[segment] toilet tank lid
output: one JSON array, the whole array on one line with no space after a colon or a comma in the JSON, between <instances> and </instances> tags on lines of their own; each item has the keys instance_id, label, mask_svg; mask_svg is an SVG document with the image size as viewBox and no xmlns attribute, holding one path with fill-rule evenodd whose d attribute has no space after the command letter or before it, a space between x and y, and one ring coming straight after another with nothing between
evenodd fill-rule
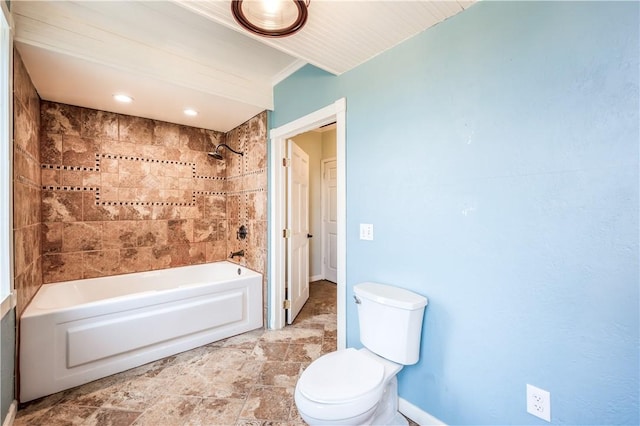
<instances>
[{"instance_id":1,"label":"toilet tank lid","mask_svg":"<svg viewBox=\"0 0 640 426\"><path fill-rule=\"evenodd\" d=\"M415 310L420 309L426 306L428 302L428 298L408 290L394 286L370 282L365 282L354 285L354 292L356 296L374 301L386 305L408 310Z\"/></svg>"}]
</instances>

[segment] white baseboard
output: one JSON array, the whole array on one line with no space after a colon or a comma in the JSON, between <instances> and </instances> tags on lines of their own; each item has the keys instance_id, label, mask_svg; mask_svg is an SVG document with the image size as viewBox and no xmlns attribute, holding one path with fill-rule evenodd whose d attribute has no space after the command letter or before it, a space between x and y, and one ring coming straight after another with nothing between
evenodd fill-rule
<instances>
[{"instance_id":1,"label":"white baseboard","mask_svg":"<svg viewBox=\"0 0 640 426\"><path fill-rule=\"evenodd\" d=\"M446 426L445 423L402 398L399 398L399 411L405 416L422 426Z\"/></svg>"},{"instance_id":2,"label":"white baseboard","mask_svg":"<svg viewBox=\"0 0 640 426\"><path fill-rule=\"evenodd\" d=\"M322 280L324 279L324 276L321 274L317 274L319 275L310 276L309 278L309 282L312 282Z\"/></svg>"},{"instance_id":3,"label":"white baseboard","mask_svg":"<svg viewBox=\"0 0 640 426\"><path fill-rule=\"evenodd\" d=\"M2 424L2 426L12 426L14 422L17 410L17 401L15 400L14 399L9 408L7 415L4 420Z\"/></svg>"}]
</instances>

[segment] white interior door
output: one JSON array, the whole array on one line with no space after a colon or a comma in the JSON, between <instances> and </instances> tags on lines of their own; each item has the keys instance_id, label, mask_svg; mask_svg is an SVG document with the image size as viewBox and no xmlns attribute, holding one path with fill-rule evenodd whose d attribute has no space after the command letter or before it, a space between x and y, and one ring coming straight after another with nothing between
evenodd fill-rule
<instances>
[{"instance_id":1,"label":"white interior door","mask_svg":"<svg viewBox=\"0 0 640 426\"><path fill-rule=\"evenodd\" d=\"M288 170L288 190L287 227L289 231L289 237L287 243L288 263L287 261L288 291L289 309L287 309L287 323L291 324L302 308L309 296L309 175L309 156L292 141L288 139L288 157L290 161L290 166Z\"/></svg>"},{"instance_id":2,"label":"white interior door","mask_svg":"<svg viewBox=\"0 0 640 426\"><path fill-rule=\"evenodd\" d=\"M337 183L337 164L336 160L331 160L323 163L324 168L323 173L323 234L323 274L326 280L337 283Z\"/></svg>"}]
</instances>

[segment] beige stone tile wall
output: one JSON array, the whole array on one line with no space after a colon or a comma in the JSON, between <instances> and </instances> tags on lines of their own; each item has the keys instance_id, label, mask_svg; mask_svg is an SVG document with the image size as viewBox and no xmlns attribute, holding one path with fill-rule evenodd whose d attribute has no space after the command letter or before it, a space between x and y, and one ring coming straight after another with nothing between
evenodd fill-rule
<instances>
[{"instance_id":1,"label":"beige stone tile wall","mask_svg":"<svg viewBox=\"0 0 640 426\"><path fill-rule=\"evenodd\" d=\"M13 98L14 118L13 163L13 213L14 247L14 287L17 291L17 314L19 318L30 300L42 284L41 239L40 233L41 211L41 179L39 153L40 99L18 52L14 49L14 94Z\"/></svg>"},{"instance_id":2,"label":"beige stone tile wall","mask_svg":"<svg viewBox=\"0 0 640 426\"><path fill-rule=\"evenodd\" d=\"M216 145L225 141L224 133L44 101L41 107L42 232L43 278L45 283L167 268L227 259L231 250L246 249L247 257L238 261L263 273L266 244L266 112L230 132L229 145L248 151L243 158L226 151L227 161L218 161L207 155ZM247 240L238 241L236 231L241 221L251 228Z\"/></svg>"},{"instance_id":3,"label":"beige stone tile wall","mask_svg":"<svg viewBox=\"0 0 640 426\"><path fill-rule=\"evenodd\" d=\"M244 250L245 257L240 259L236 258L236 262L242 264L263 274L263 317L266 324L267 318L267 211L267 115L265 111L227 133L226 138L227 144L237 151L243 152L244 156L239 156L225 149L225 161L227 165L227 219L228 229L227 233L228 251ZM237 239L237 233L241 225L247 226L248 236L243 240Z\"/></svg>"},{"instance_id":4,"label":"beige stone tile wall","mask_svg":"<svg viewBox=\"0 0 640 426\"><path fill-rule=\"evenodd\" d=\"M267 224L267 113L263 112L241 125L226 134L226 143L237 151L244 152L243 157L224 149L227 177L227 221L228 229L227 236L229 253L244 250L246 256L242 259L235 258L239 263L262 273L266 273ZM247 226L248 236L243 241L237 238L238 231L241 225Z\"/></svg>"},{"instance_id":5,"label":"beige stone tile wall","mask_svg":"<svg viewBox=\"0 0 640 426\"><path fill-rule=\"evenodd\" d=\"M264 274L266 270L267 226L267 183L266 164L267 142L267 113L263 112L225 135L219 132L50 102L41 101L18 52L14 50L14 127L13 164L14 286L18 295L17 314L18 318L43 283L160 269L228 259L230 251L245 250L245 257L233 260ZM246 154L241 157L224 150L226 161L218 161L207 155L216 145L225 142ZM249 231L246 240L237 240L237 230L242 223Z\"/></svg>"}]
</instances>

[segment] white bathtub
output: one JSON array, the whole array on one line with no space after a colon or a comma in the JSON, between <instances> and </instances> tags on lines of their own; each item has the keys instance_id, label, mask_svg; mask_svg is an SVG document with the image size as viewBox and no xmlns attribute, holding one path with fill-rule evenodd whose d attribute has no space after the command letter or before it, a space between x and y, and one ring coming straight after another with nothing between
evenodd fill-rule
<instances>
[{"instance_id":1,"label":"white bathtub","mask_svg":"<svg viewBox=\"0 0 640 426\"><path fill-rule=\"evenodd\" d=\"M20 401L24 402L69 388L218 340L262 327L262 275L256 272L226 261L184 267L45 285L40 289L20 319Z\"/></svg>"}]
</instances>

